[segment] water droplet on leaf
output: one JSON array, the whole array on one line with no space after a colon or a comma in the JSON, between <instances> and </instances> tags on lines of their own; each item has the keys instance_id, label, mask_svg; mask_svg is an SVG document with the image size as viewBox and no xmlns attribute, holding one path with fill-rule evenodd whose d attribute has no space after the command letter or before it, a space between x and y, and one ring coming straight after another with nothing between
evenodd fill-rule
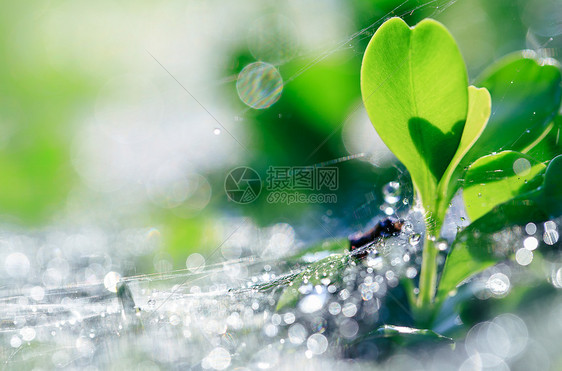
<instances>
[{"instance_id":1,"label":"water droplet on leaf","mask_svg":"<svg viewBox=\"0 0 562 371\"><path fill-rule=\"evenodd\" d=\"M401 190L400 185L399 183L395 181L391 181L385 185L384 186L382 190L384 198L385 201L390 204L394 204L398 202L400 200L401 194Z\"/></svg>"},{"instance_id":2,"label":"water droplet on leaf","mask_svg":"<svg viewBox=\"0 0 562 371\"><path fill-rule=\"evenodd\" d=\"M408 241L411 246L416 246L419 244L421 237L421 235L417 233L415 233L410 236Z\"/></svg>"}]
</instances>

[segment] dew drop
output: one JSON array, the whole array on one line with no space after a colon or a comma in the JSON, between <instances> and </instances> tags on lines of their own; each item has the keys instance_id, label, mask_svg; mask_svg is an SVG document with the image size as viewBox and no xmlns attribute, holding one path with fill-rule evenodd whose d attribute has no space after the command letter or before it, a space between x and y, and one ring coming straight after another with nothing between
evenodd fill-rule
<instances>
[{"instance_id":1,"label":"dew drop","mask_svg":"<svg viewBox=\"0 0 562 371\"><path fill-rule=\"evenodd\" d=\"M328 346L328 341L327 339L324 335L317 333L310 336L307 341L307 347L312 354L317 355L324 353L327 350Z\"/></svg>"},{"instance_id":2,"label":"dew drop","mask_svg":"<svg viewBox=\"0 0 562 371\"><path fill-rule=\"evenodd\" d=\"M289 328L288 333L289 339L291 343L296 344L300 344L304 342L307 336L307 332L303 325L296 323Z\"/></svg>"},{"instance_id":3,"label":"dew drop","mask_svg":"<svg viewBox=\"0 0 562 371\"><path fill-rule=\"evenodd\" d=\"M21 346L22 342L20 338L16 335L14 335L10 340L10 346L14 348L19 348Z\"/></svg>"},{"instance_id":4,"label":"dew drop","mask_svg":"<svg viewBox=\"0 0 562 371\"><path fill-rule=\"evenodd\" d=\"M529 265L532 262L533 258L533 252L525 248L520 248L516 253L515 258L518 264L525 266Z\"/></svg>"},{"instance_id":5,"label":"dew drop","mask_svg":"<svg viewBox=\"0 0 562 371\"><path fill-rule=\"evenodd\" d=\"M382 190L384 198L385 201L390 204L394 204L398 202L400 200L401 196L401 190L400 185L397 181L392 181L384 185Z\"/></svg>"},{"instance_id":6,"label":"dew drop","mask_svg":"<svg viewBox=\"0 0 562 371\"><path fill-rule=\"evenodd\" d=\"M546 244L549 245L554 245L559 239L559 233L555 230L546 229L543 235L543 239Z\"/></svg>"},{"instance_id":7,"label":"dew drop","mask_svg":"<svg viewBox=\"0 0 562 371\"><path fill-rule=\"evenodd\" d=\"M269 324L265 326L263 330L265 335L269 337L274 337L276 336L278 332L278 328L276 325L272 324Z\"/></svg>"},{"instance_id":8,"label":"dew drop","mask_svg":"<svg viewBox=\"0 0 562 371\"><path fill-rule=\"evenodd\" d=\"M524 241L523 243L525 248L530 251L535 250L538 246L538 240L534 237L527 237Z\"/></svg>"},{"instance_id":9,"label":"dew drop","mask_svg":"<svg viewBox=\"0 0 562 371\"><path fill-rule=\"evenodd\" d=\"M354 338L357 334L359 329L359 325L358 324L355 320L351 319L346 319L340 324L339 331L342 336L349 339Z\"/></svg>"},{"instance_id":10,"label":"dew drop","mask_svg":"<svg viewBox=\"0 0 562 371\"><path fill-rule=\"evenodd\" d=\"M354 317L357 312L357 306L353 303L349 302L345 304L344 305L342 309L342 314L346 317Z\"/></svg>"},{"instance_id":11,"label":"dew drop","mask_svg":"<svg viewBox=\"0 0 562 371\"><path fill-rule=\"evenodd\" d=\"M544 223L544 229L547 230L556 230L557 228L556 223L553 221L548 221Z\"/></svg>"},{"instance_id":12,"label":"dew drop","mask_svg":"<svg viewBox=\"0 0 562 371\"><path fill-rule=\"evenodd\" d=\"M110 272L105 275L104 280L104 286L108 291L113 292L117 292L117 283L120 281L121 277L118 273L114 272Z\"/></svg>"},{"instance_id":13,"label":"dew drop","mask_svg":"<svg viewBox=\"0 0 562 371\"><path fill-rule=\"evenodd\" d=\"M298 305L298 307L302 313L313 313L323 308L327 297L324 293L320 294L314 293L306 296L301 299Z\"/></svg>"},{"instance_id":14,"label":"dew drop","mask_svg":"<svg viewBox=\"0 0 562 371\"><path fill-rule=\"evenodd\" d=\"M216 370L224 370L230 365L231 361L231 357L229 352L225 349L221 347L217 347L210 352L202 363L204 362L208 364L212 368Z\"/></svg>"},{"instance_id":15,"label":"dew drop","mask_svg":"<svg viewBox=\"0 0 562 371\"><path fill-rule=\"evenodd\" d=\"M439 251L446 251L448 249L448 245L446 241L439 241L436 246Z\"/></svg>"},{"instance_id":16,"label":"dew drop","mask_svg":"<svg viewBox=\"0 0 562 371\"><path fill-rule=\"evenodd\" d=\"M33 340L34 339L36 335L36 331L31 327L24 327L24 328L20 330L20 334L23 340L28 342Z\"/></svg>"},{"instance_id":17,"label":"dew drop","mask_svg":"<svg viewBox=\"0 0 562 371\"><path fill-rule=\"evenodd\" d=\"M529 223L525 226L525 230L528 235L534 235L532 234L536 233L537 229L536 225L533 223Z\"/></svg>"},{"instance_id":18,"label":"dew drop","mask_svg":"<svg viewBox=\"0 0 562 371\"><path fill-rule=\"evenodd\" d=\"M513 170L515 174L519 176L523 176L528 175L531 171L531 164L528 159L522 158L520 158L513 162Z\"/></svg>"},{"instance_id":19,"label":"dew drop","mask_svg":"<svg viewBox=\"0 0 562 371\"><path fill-rule=\"evenodd\" d=\"M331 302L328 307L328 310L330 314L334 315L334 316L339 314L341 311L341 305L337 302Z\"/></svg>"},{"instance_id":20,"label":"dew drop","mask_svg":"<svg viewBox=\"0 0 562 371\"><path fill-rule=\"evenodd\" d=\"M5 258L4 265L6 272L12 277L16 278L20 278L24 277L29 273L30 269L30 262L26 255L20 252L16 252L10 254Z\"/></svg>"},{"instance_id":21,"label":"dew drop","mask_svg":"<svg viewBox=\"0 0 562 371\"><path fill-rule=\"evenodd\" d=\"M195 273L203 271L205 266L205 259L202 255L197 253L192 253L186 260L186 268L192 272Z\"/></svg>"},{"instance_id":22,"label":"dew drop","mask_svg":"<svg viewBox=\"0 0 562 371\"><path fill-rule=\"evenodd\" d=\"M289 312L284 314L283 319L286 324L290 324L294 323L296 318L294 314L291 312Z\"/></svg>"},{"instance_id":23,"label":"dew drop","mask_svg":"<svg viewBox=\"0 0 562 371\"><path fill-rule=\"evenodd\" d=\"M413 229L413 224L410 222L405 222L402 229L404 232L408 234L412 232L414 228Z\"/></svg>"},{"instance_id":24,"label":"dew drop","mask_svg":"<svg viewBox=\"0 0 562 371\"><path fill-rule=\"evenodd\" d=\"M510 280L505 274L501 273L496 273L491 276L486 283L486 288L495 296L501 296L505 295L509 291L510 285Z\"/></svg>"},{"instance_id":25,"label":"dew drop","mask_svg":"<svg viewBox=\"0 0 562 371\"><path fill-rule=\"evenodd\" d=\"M416 246L419 244L421 237L421 235L417 233L415 233L410 236L408 241L411 246Z\"/></svg>"},{"instance_id":26,"label":"dew drop","mask_svg":"<svg viewBox=\"0 0 562 371\"><path fill-rule=\"evenodd\" d=\"M417 269L414 267L408 267L406 270L406 277L412 279L416 277L417 273Z\"/></svg>"},{"instance_id":27,"label":"dew drop","mask_svg":"<svg viewBox=\"0 0 562 371\"><path fill-rule=\"evenodd\" d=\"M42 301L45 295L45 290L40 286L36 286L31 289L30 294L31 298L36 301Z\"/></svg>"},{"instance_id":28,"label":"dew drop","mask_svg":"<svg viewBox=\"0 0 562 371\"><path fill-rule=\"evenodd\" d=\"M213 134L217 136L221 134L221 130L219 128L215 128L213 131Z\"/></svg>"},{"instance_id":29,"label":"dew drop","mask_svg":"<svg viewBox=\"0 0 562 371\"><path fill-rule=\"evenodd\" d=\"M394 214L395 212L395 211L392 207L388 206L389 207L384 208L384 213L389 216Z\"/></svg>"}]
</instances>

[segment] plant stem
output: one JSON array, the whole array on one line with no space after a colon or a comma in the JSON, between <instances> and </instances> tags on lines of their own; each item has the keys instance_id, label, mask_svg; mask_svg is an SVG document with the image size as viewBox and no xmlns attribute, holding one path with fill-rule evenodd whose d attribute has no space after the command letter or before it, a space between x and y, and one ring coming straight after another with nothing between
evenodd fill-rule
<instances>
[{"instance_id":1,"label":"plant stem","mask_svg":"<svg viewBox=\"0 0 562 371\"><path fill-rule=\"evenodd\" d=\"M438 255L438 251L435 245L435 238L430 230L426 231L422 257L422 265L420 275L419 288L420 290L417 304L418 308L425 312L430 310L436 290L437 276L437 263L436 259Z\"/></svg>"}]
</instances>

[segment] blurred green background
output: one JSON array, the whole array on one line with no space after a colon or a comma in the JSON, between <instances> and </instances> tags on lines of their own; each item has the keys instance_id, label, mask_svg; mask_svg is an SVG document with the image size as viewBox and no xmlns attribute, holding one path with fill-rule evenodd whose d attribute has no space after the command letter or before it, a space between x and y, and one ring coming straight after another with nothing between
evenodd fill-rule
<instances>
[{"instance_id":1,"label":"blurred green background","mask_svg":"<svg viewBox=\"0 0 562 371\"><path fill-rule=\"evenodd\" d=\"M509 52L530 48L546 56L559 57L562 49L560 4L553 0L480 0L434 1L355 0L346 2L206 1L131 2L41 1L5 3L0 14L0 209L2 225L30 230L45 228L77 228L83 225L97 225L107 229L146 228L148 238L159 237L157 252L165 255L173 268L185 267L185 258L195 251L210 254L222 242L230 227L223 220L248 216L256 226L288 224L296 231L298 240L312 241L331 236L340 236L365 226L371 218L381 213L381 185L394 180L408 182L368 122L360 100L359 73L363 51L375 30L388 16L401 16L411 25L428 16L443 22L458 41L472 80L490 63ZM235 166L251 166L264 180L268 166L308 166L359 154L361 158L338 162L339 183L337 204L269 204L266 191L254 202L243 206L228 201L223 188L225 176ZM243 103L236 83L243 68L259 60L278 70L283 88L278 101L263 109L254 109ZM161 269L148 258L136 268L144 272Z\"/></svg>"}]
</instances>

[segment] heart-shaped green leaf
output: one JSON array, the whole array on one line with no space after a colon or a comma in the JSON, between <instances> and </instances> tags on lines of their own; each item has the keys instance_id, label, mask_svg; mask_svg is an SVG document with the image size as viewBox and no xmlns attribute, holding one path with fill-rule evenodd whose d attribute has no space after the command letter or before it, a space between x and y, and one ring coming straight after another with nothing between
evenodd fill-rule
<instances>
[{"instance_id":1,"label":"heart-shaped green leaf","mask_svg":"<svg viewBox=\"0 0 562 371\"><path fill-rule=\"evenodd\" d=\"M400 18L393 18L383 24L377 31L369 43L364 56L361 73L361 87L364 104L374 127L388 147L408 169L424 206L431 211L437 185L455 153L460 142L467 113L468 102L467 77L464 61L454 40L444 26L433 20L424 20L412 29Z\"/></svg>"},{"instance_id":2,"label":"heart-shaped green leaf","mask_svg":"<svg viewBox=\"0 0 562 371\"><path fill-rule=\"evenodd\" d=\"M485 156L473 163L466 172L463 190L463 196L469 217L474 221L484 215L496 206L520 195L531 191L539 187L543 182L542 174L546 168L544 164L537 162L532 158L514 151L504 151L497 154Z\"/></svg>"},{"instance_id":3,"label":"heart-shaped green leaf","mask_svg":"<svg viewBox=\"0 0 562 371\"><path fill-rule=\"evenodd\" d=\"M486 128L465 158L464 166L485 155L505 150L512 150L520 152L527 152L541 136L559 109L562 94L561 73L557 66L549 65L543 65L542 61L535 58L532 52L527 51L507 56L489 68L477 81L477 85L485 87L490 91L493 104L492 113Z\"/></svg>"}]
</instances>

